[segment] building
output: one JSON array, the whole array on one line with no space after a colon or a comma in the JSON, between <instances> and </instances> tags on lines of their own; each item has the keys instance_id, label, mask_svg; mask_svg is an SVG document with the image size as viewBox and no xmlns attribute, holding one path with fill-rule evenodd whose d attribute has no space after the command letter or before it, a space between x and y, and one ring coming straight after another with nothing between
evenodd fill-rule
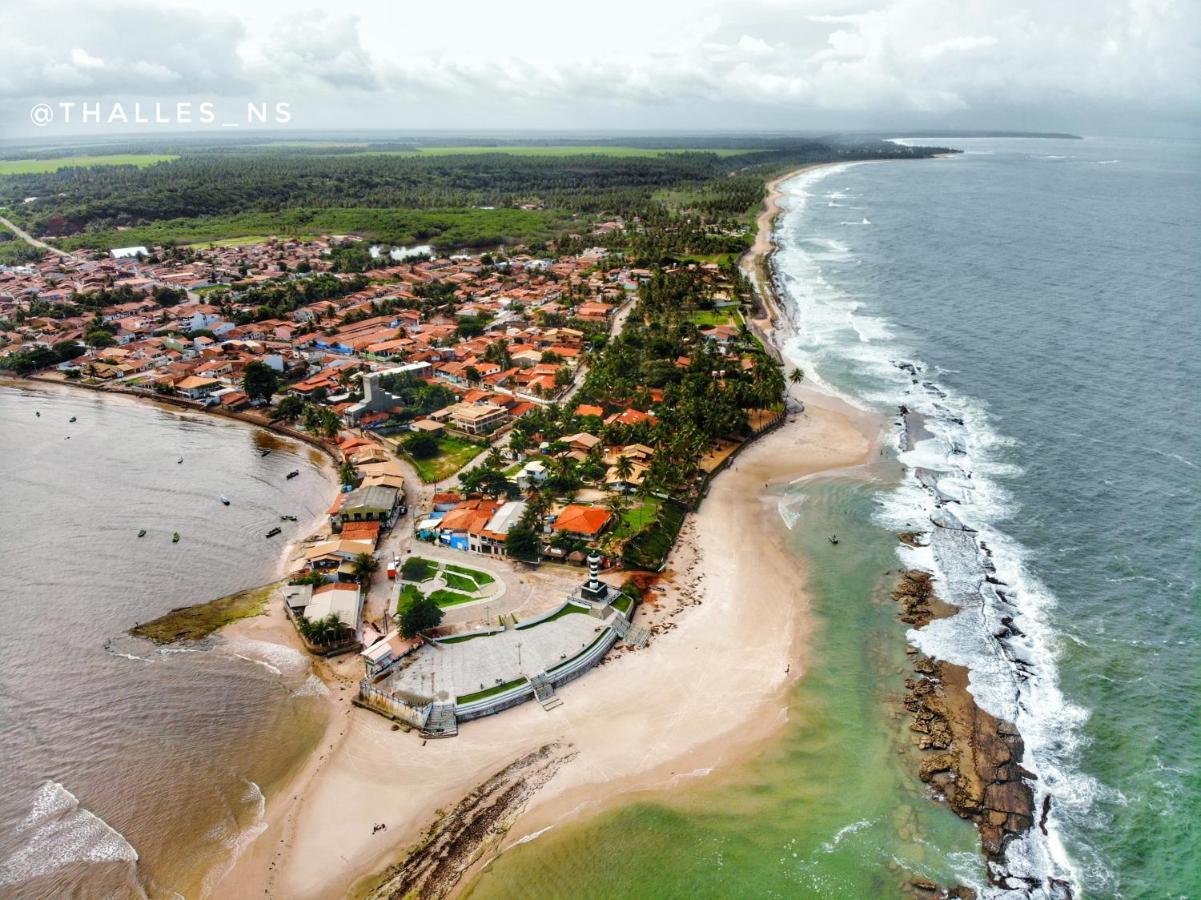
<instances>
[{"instance_id":1,"label":"building","mask_svg":"<svg viewBox=\"0 0 1201 900\"><path fill-rule=\"evenodd\" d=\"M391 522L400 503L402 492L393 487L379 484L359 488L347 494L338 513L339 521L343 523L365 521Z\"/></svg>"},{"instance_id":2,"label":"building","mask_svg":"<svg viewBox=\"0 0 1201 900\"><path fill-rule=\"evenodd\" d=\"M519 489L527 491L536 486L544 484L549 476L549 470L545 463L540 460L531 460L524 465L514 479Z\"/></svg>"},{"instance_id":3,"label":"building","mask_svg":"<svg viewBox=\"0 0 1201 900\"><path fill-rule=\"evenodd\" d=\"M591 540L597 538L610 523L613 517L609 511L603 508L585 506L577 504L570 504L561 510L555 519L552 528L555 532L571 534Z\"/></svg>"},{"instance_id":4,"label":"building","mask_svg":"<svg viewBox=\"0 0 1201 900\"><path fill-rule=\"evenodd\" d=\"M483 403L462 403L456 404L450 408L450 420L454 427L469 434L486 434L496 429L506 420L508 413L504 407L488 402Z\"/></svg>"},{"instance_id":5,"label":"building","mask_svg":"<svg viewBox=\"0 0 1201 900\"><path fill-rule=\"evenodd\" d=\"M425 641L419 637L408 639L401 636L399 631L393 630L360 653L368 677L372 677L385 671L401 658L422 645Z\"/></svg>"},{"instance_id":6,"label":"building","mask_svg":"<svg viewBox=\"0 0 1201 900\"><path fill-rule=\"evenodd\" d=\"M216 379L192 375L183 379L175 385L176 392L190 399L199 400L207 397L222 386L221 382Z\"/></svg>"}]
</instances>

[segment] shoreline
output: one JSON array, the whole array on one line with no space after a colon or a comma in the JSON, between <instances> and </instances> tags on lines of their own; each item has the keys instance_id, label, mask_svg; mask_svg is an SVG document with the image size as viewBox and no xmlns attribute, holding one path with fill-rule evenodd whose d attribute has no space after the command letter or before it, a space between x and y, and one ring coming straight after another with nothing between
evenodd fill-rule
<instances>
[{"instance_id":1,"label":"shoreline","mask_svg":"<svg viewBox=\"0 0 1201 900\"><path fill-rule=\"evenodd\" d=\"M785 423L746 445L731 466L714 478L700 510L690 513L668 560L663 593L640 605L635 621L656 632L643 650L611 652L595 671L559 691L565 705L549 714L533 703L470 724L453 741L422 741L376 716L349 715L349 702L339 703L337 681L351 676L347 660L324 661L319 670L331 689L331 718L319 748L267 806L266 829L215 887L218 893L291 897L362 896L403 865L408 851L450 819L439 815L502 777L520 763L540 753L539 788L519 800L478 842L457 848L465 857L450 877L441 871L437 896L463 891L498 854L581 812L592 815L641 793L696 779L757 753L788 721L786 694L807 665L808 605L804 594L783 597L775 587L798 580L798 559L783 546L786 529L765 486L816 473L853 470L874 459L883 429L882 420L802 384L787 395L806 404L802 413L794 403ZM759 218L759 235L748 256L759 260L780 209L775 205ZM761 549L753 561L732 558L727 547L757 539ZM679 722L665 741L662 722ZM390 824L392 830L372 833L375 822ZM708 660L704 671L695 671L700 656ZM773 187L797 172L775 178Z\"/></svg>"}]
</instances>

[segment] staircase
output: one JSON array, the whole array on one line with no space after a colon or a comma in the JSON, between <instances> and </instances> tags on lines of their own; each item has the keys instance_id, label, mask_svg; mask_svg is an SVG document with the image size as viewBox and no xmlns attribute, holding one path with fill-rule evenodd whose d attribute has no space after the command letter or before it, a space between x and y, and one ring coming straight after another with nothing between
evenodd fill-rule
<instances>
[{"instance_id":1,"label":"staircase","mask_svg":"<svg viewBox=\"0 0 1201 900\"><path fill-rule=\"evenodd\" d=\"M457 723L453 703L436 703L431 706L423 731L424 736L434 738L450 737L457 735Z\"/></svg>"},{"instance_id":2,"label":"staircase","mask_svg":"<svg viewBox=\"0 0 1201 900\"><path fill-rule=\"evenodd\" d=\"M563 701L555 695L553 684L549 680L544 672L530 678L530 683L534 690L534 696L541 704L545 710L549 711L563 705Z\"/></svg>"},{"instance_id":3,"label":"staircase","mask_svg":"<svg viewBox=\"0 0 1201 900\"><path fill-rule=\"evenodd\" d=\"M641 648L645 646L649 638L649 634L648 630L641 626L629 624L624 636L625 642L635 648ZM619 621L625 621L624 619Z\"/></svg>"}]
</instances>

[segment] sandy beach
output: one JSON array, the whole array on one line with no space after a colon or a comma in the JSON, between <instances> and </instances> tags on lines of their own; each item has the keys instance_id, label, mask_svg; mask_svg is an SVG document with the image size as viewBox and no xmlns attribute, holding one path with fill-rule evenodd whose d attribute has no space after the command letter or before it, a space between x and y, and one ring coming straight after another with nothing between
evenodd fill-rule
<instances>
[{"instance_id":1,"label":"sandy beach","mask_svg":"<svg viewBox=\"0 0 1201 900\"><path fill-rule=\"evenodd\" d=\"M553 762L499 828L500 843L477 845L467 866L440 884L437 895L469 884L474 874L506 847L581 814L592 814L630 794L694 780L759 750L787 721L786 690L806 670L809 611L798 560L784 546L786 531L770 487L806 475L861 466L876 455L880 421L802 385L792 389L787 422L748 446L714 482L698 513L689 514L662 580L635 617L655 635L641 651L615 651L599 668L558 691L565 704L549 712L533 703L463 726L456 739L425 741L349 704L362 669L356 657L316 665L329 687L330 721L322 743L287 786L267 798L266 829L213 890L215 896L330 897L368 890L385 868L400 861L444 811L507 766L545 747ZM238 632L290 644L295 641L280 611L235 625ZM775 197L762 217L754 254L769 252Z\"/></svg>"}]
</instances>

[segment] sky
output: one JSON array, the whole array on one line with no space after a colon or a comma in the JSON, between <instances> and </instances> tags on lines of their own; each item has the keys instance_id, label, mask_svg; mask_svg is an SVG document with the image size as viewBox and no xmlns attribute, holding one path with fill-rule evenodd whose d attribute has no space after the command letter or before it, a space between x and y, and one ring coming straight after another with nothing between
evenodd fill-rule
<instances>
[{"instance_id":1,"label":"sky","mask_svg":"<svg viewBox=\"0 0 1201 900\"><path fill-rule=\"evenodd\" d=\"M1201 136L1201 2L1194 0L748 0L741 2L655 0L456 2L257 0L52 0L36 3L8 1L0 9L0 139L163 132L172 129L273 127L303 130L509 130L774 131L968 129L1048 130L1110 135ZM204 102L212 121L200 122ZM80 121L86 103L94 118Z\"/></svg>"}]
</instances>

